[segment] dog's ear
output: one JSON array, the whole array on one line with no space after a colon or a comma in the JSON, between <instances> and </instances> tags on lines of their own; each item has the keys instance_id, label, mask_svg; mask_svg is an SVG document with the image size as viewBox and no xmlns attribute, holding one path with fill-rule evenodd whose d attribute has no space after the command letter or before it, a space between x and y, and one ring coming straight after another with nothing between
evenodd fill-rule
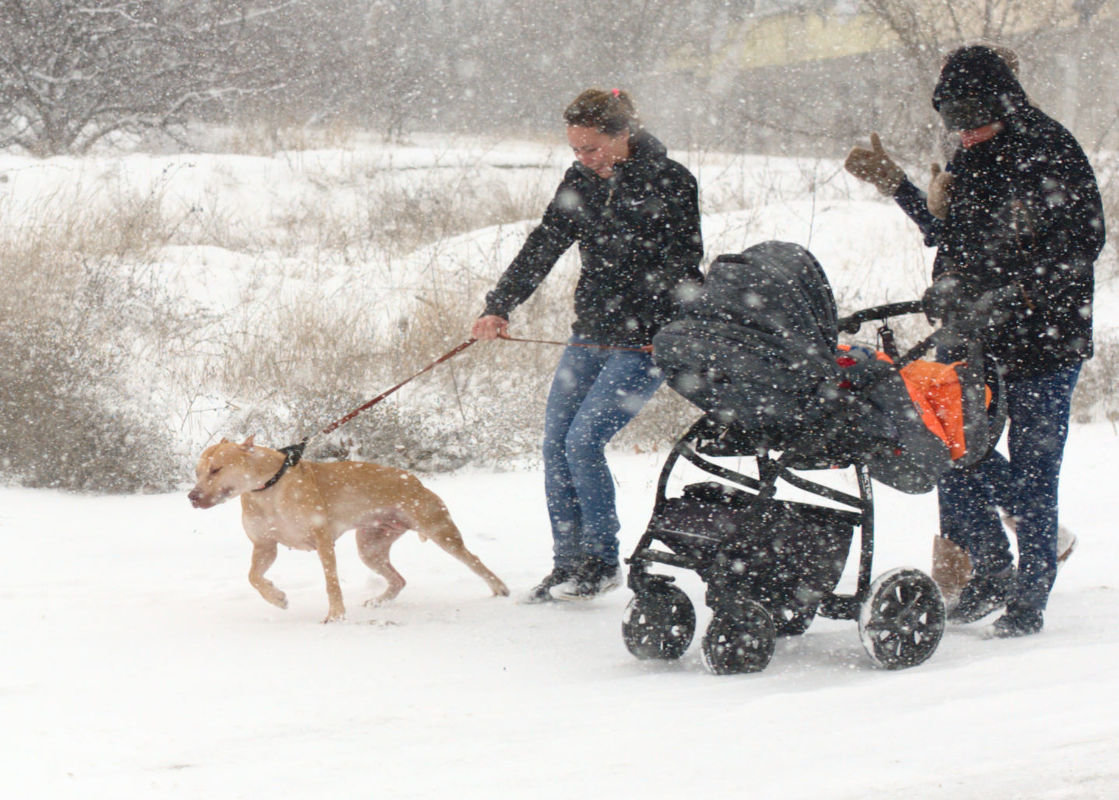
<instances>
[{"instance_id":1,"label":"dog's ear","mask_svg":"<svg viewBox=\"0 0 1119 800\"><path fill-rule=\"evenodd\" d=\"M254 448L254 441L255 435L251 435L242 443L241 447L246 450Z\"/></svg>"}]
</instances>

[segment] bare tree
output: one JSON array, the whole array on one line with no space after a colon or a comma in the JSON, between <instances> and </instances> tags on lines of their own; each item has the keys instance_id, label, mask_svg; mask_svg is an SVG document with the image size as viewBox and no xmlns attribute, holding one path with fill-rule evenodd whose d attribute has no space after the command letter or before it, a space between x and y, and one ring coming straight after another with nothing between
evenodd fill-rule
<instances>
[{"instance_id":1,"label":"bare tree","mask_svg":"<svg viewBox=\"0 0 1119 800\"><path fill-rule=\"evenodd\" d=\"M1032 0L1028 3L1018 0L863 0L862 7L878 19L896 38L904 71L898 75L897 87L899 92L923 99L930 98L944 57L952 50L965 43L982 42L999 43L1024 52L1032 52L1049 31L1094 13L1094 9L1077 10L1074 6L1095 3L1098 10L1097 0ZM918 119L930 116L927 107L922 103L915 106L918 113L915 117L905 104L898 104L897 122L913 131L926 130L927 134L903 143L917 149L927 149L940 130L920 125Z\"/></svg>"},{"instance_id":2,"label":"bare tree","mask_svg":"<svg viewBox=\"0 0 1119 800\"><path fill-rule=\"evenodd\" d=\"M564 3L529 0L515 3L492 0L368 0L350 8L331 47L348 53L344 74L356 77L365 118L378 126L388 138L399 138L418 123L446 129L460 126L538 129L559 119L559 104L588 85L619 85L632 88L682 40L692 0L574 0Z\"/></svg>"},{"instance_id":3,"label":"bare tree","mask_svg":"<svg viewBox=\"0 0 1119 800\"><path fill-rule=\"evenodd\" d=\"M374 116L386 139L401 139L410 125L420 119L437 114L440 101L452 97L447 85L449 56L457 49L454 33L458 20L454 9L423 0L374 0L367 14L361 49L364 93L369 99L369 113Z\"/></svg>"},{"instance_id":4,"label":"bare tree","mask_svg":"<svg viewBox=\"0 0 1119 800\"><path fill-rule=\"evenodd\" d=\"M271 0L0 0L0 146L16 144L39 156L84 151L113 132L168 127L185 119L186 114L246 93L261 91L277 81L277 62L249 34L289 3Z\"/></svg>"}]
</instances>

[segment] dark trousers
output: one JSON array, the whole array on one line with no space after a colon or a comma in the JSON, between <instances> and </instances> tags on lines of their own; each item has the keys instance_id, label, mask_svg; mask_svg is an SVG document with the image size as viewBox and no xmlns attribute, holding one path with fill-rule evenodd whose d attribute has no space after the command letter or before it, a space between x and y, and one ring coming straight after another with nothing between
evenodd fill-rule
<instances>
[{"instance_id":1,"label":"dark trousers","mask_svg":"<svg viewBox=\"0 0 1119 800\"><path fill-rule=\"evenodd\" d=\"M1051 374L1006 382L1009 423L1007 437L1008 458L996 451L974 467L948 473L938 484L941 533L968 552L977 575L997 573L1013 563L1009 540L998 513L999 508L1017 518L1018 573L1016 594L1013 603L1040 611L1045 609L1057 569L1058 480L1068 430L1071 398L1080 372L1080 364Z\"/></svg>"}]
</instances>

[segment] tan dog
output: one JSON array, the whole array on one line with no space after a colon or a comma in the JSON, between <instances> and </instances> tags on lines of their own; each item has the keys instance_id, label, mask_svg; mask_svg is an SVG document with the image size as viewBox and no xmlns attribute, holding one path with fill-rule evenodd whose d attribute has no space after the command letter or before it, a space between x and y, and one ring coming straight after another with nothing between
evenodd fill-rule
<instances>
[{"instance_id":1,"label":"tan dog","mask_svg":"<svg viewBox=\"0 0 1119 800\"><path fill-rule=\"evenodd\" d=\"M495 595L509 595L506 585L467 549L443 502L408 472L376 464L350 461L323 463L301 461L282 473L275 483L264 488L285 464L285 452L255 445L252 436L241 445L224 439L203 451L196 469L197 483L187 496L195 508L209 508L234 497L241 497L243 526L253 545L249 581L268 602L286 609L286 595L263 575L275 561L278 545L318 552L325 575L330 610L324 622L340 619L346 615L336 567L335 542L347 530L356 529L357 550L363 562L388 582L386 590L371 603L390 600L398 595L406 581L389 562L389 548L406 530L416 530L422 540L430 539L482 577Z\"/></svg>"}]
</instances>

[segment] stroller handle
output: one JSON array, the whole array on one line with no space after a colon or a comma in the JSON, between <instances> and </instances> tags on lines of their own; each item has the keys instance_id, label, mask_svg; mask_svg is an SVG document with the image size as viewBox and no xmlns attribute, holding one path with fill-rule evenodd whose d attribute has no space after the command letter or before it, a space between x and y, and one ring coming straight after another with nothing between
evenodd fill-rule
<instances>
[{"instance_id":1,"label":"stroller handle","mask_svg":"<svg viewBox=\"0 0 1119 800\"><path fill-rule=\"evenodd\" d=\"M914 300L881 305L861 310L850 315L839 319L837 324L840 332L850 334L857 333L862 324L874 320L884 320L891 317L924 312L924 307L921 300Z\"/></svg>"},{"instance_id":2,"label":"stroller handle","mask_svg":"<svg viewBox=\"0 0 1119 800\"><path fill-rule=\"evenodd\" d=\"M951 329L958 335L988 327L1005 318L1005 309L1012 308L1023 294L1018 286L1012 284L985 291L974 300L963 301L943 327ZM836 321L839 332L849 334L857 333L862 324L873 320L884 321L891 317L925 312L925 306L923 300L913 300L881 305L858 311Z\"/></svg>"}]
</instances>

